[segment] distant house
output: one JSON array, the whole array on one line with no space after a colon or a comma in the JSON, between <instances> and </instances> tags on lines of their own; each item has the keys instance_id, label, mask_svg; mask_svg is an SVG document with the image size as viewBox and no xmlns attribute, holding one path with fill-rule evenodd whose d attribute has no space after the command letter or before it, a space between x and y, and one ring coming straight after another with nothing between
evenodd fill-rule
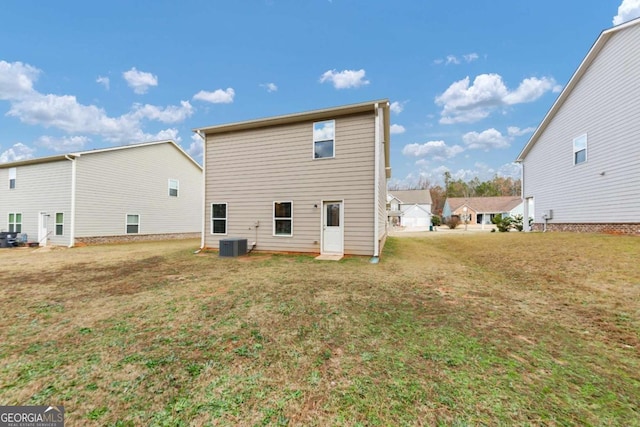
<instances>
[{"instance_id":1,"label":"distant house","mask_svg":"<svg viewBox=\"0 0 640 427\"><path fill-rule=\"evenodd\" d=\"M363 103L201 128L194 130L204 138L205 216L202 246L206 248L219 248L220 240L234 238L247 239L250 246L256 245L254 250L379 256L386 238L386 189L391 170L389 160L389 100L379 100Z\"/></svg>"},{"instance_id":2,"label":"distant house","mask_svg":"<svg viewBox=\"0 0 640 427\"><path fill-rule=\"evenodd\" d=\"M389 191L387 195L388 215L390 224L408 227L419 227L431 225L431 204L432 202L429 190L425 189L421 190L397 190Z\"/></svg>"},{"instance_id":3,"label":"distant house","mask_svg":"<svg viewBox=\"0 0 640 427\"><path fill-rule=\"evenodd\" d=\"M525 216L534 218L533 229L608 232L640 234L640 56L637 51L640 44L640 18L602 32L530 139L516 159L522 166L523 191Z\"/></svg>"},{"instance_id":4,"label":"distant house","mask_svg":"<svg viewBox=\"0 0 640 427\"><path fill-rule=\"evenodd\" d=\"M465 217L468 224L491 224L493 219L497 215L508 216L523 215L523 200L518 196L504 196L502 197L492 197L446 198L443 209L443 217L448 218L454 216L458 216L464 223Z\"/></svg>"},{"instance_id":5,"label":"distant house","mask_svg":"<svg viewBox=\"0 0 640 427\"><path fill-rule=\"evenodd\" d=\"M24 234L29 241L45 244L72 246L78 243L142 240L177 237L196 237L201 229L202 183L202 168L173 141L160 141L87 151L0 164L0 199L0 225L0 230Z\"/></svg>"}]
</instances>

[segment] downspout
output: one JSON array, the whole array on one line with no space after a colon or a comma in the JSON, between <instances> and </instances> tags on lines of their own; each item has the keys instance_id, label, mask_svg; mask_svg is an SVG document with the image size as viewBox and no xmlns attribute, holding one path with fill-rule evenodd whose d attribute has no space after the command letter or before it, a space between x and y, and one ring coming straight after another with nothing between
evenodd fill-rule
<instances>
[{"instance_id":1,"label":"downspout","mask_svg":"<svg viewBox=\"0 0 640 427\"><path fill-rule=\"evenodd\" d=\"M202 215L201 234L201 242L199 250L196 252L199 252L203 250L205 246L205 237L206 205L205 201L206 187L206 139L204 135L199 130L195 130L195 132L203 141L203 156L202 163L203 167L202 180L201 208Z\"/></svg>"},{"instance_id":2,"label":"downspout","mask_svg":"<svg viewBox=\"0 0 640 427\"><path fill-rule=\"evenodd\" d=\"M521 198L523 205L523 230L526 232L530 232L531 228L529 224L529 211L528 213L529 208L527 199L525 198L524 187L524 163L520 162L521 182Z\"/></svg>"},{"instance_id":3,"label":"downspout","mask_svg":"<svg viewBox=\"0 0 640 427\"><path fill-rule=\"evenodd\" d=\"M76 157L70 157L69 155L65 155L65 158L70 161L72 165L71 182L71 200L70 225L69 242L68 247L72 248L75 244L75 227L76 205L76 176L77 170Z\"/></svg>"},{"instance_id":4,"label":"downspout","mask_svg":"<svg viewBox=\"0 0 640 427\"><path fill-rule=\"evenodd\" d=\"M379 200L379 192L380 178L379 174L380 166L380 155L379 151L380 137L380 115L379 104L375 103L374 107L375 115L374 146L374 161L375 165L374 176L374 250L373 258L379 257L379 223L378 218L379 214L378 210Z\"/></svg>"}]
</instances>

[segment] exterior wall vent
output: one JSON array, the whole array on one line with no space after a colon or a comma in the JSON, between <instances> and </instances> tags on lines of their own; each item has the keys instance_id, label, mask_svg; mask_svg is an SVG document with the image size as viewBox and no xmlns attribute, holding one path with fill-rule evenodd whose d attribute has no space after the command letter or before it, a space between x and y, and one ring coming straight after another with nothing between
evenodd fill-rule
<instances>
[{"instance_id":1,"label":"exterior wall vent","mask_svg":"<svg viewBox=\"0 0 640 427\"><path fill-rule=\"evenodd\" d=\"M247 239L239 238L228 238L226 239L221 239L219 242L219 257L235 257L245 255L247 254Z\"/></svg>"}]
</instances>

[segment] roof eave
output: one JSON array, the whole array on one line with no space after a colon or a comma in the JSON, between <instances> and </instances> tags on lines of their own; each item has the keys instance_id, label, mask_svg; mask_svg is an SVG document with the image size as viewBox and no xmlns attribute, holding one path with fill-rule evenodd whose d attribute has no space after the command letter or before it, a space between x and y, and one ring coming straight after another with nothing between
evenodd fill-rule
<instances>
[{"instance_id":1,"label":"roof eave","mask_svg":"<svg viewBox=\"0 0 640 427\"><path fill-rule=\"evenodd\" d=\"M388 110L389 101L385 99L370 101L361 103L309 111L284 115L263 118L206 127L194 128L193 131L207 135L212 134L221 133L287 124L305 121L327 119L334 116L341 116L366 112L373 111L376 106L381 105L386 105ZM388 140L388 129L385 122L385 140Z\"/></svg>"},{"instance_id":2,"label":"roof eave","mask_svg":"<svg viewBox=\"0 0 640 427\"><path fill-rule=\"evenodd\" d=\"M596 40L589 51L555 101L532 136L516 158L515 162L522 163L527 155L549 124L555 115L569 96L572 91L610 38L615 33L628 27L640 24L640 18L638 18L603 31Z\"/></svg>"}]
</instances>

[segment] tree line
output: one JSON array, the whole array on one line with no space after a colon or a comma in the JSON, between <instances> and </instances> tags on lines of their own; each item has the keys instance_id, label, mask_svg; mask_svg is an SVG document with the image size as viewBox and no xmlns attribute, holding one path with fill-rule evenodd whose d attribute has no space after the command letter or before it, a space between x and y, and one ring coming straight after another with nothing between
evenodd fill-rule
<instances>
[{"instance_id":1,"label":"tree line","mask_svg":"<svg viewBox=\"0 0 640 427\"><path fill-rule=\"evenodd\" d=\"M437 184L432 184L427 178L421 177L415 185L404 187L397 185L393 185L389 187L389 191L398 190L420 190L429 189L432 201L432 213L441 215L446 197L486 197L509 196L521 196L521 180L510 177L495 176L490 180L481 182L477 176L468 182L461 179L453 179L449 171L444 173L444 186Z\"/></svg>"}]
</instances>

